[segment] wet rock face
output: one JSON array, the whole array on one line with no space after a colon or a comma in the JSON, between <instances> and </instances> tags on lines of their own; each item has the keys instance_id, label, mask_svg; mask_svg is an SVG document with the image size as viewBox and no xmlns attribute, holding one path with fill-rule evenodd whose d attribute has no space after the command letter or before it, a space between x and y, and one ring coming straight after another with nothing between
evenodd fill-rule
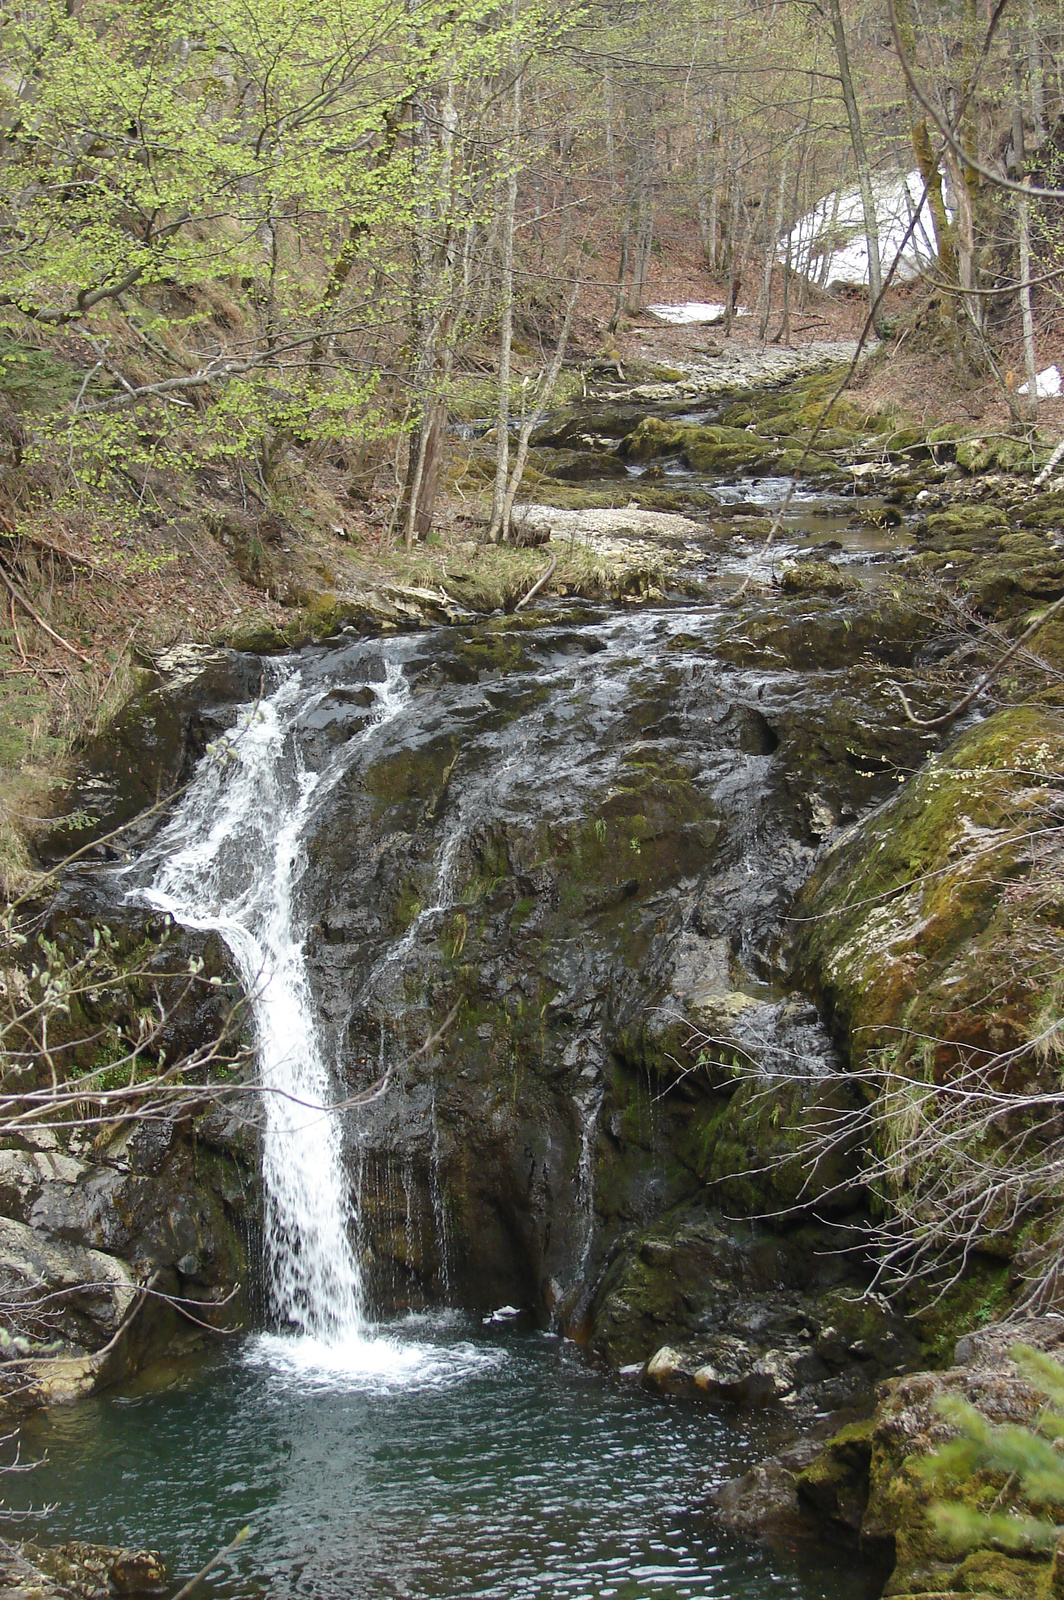
<instances>
[{"instance_id":1,"label":"wet rock face","mask_svg":"<svg viewBox=\"0 0 1064 1600\"><path fill-rule=\"evenodd\" d=\"M768 997L756 986L781 975L773 949L779 917L807 873L822 836L896 783L896 765L918 763L927 741L899 726L885 689L871 684L864 635L812 674L742 642L742 628L766 610L759 598L735 615L692 612L574 620L515 619L381 646L362 643L303 656L307 687L323 686L301 736L308 766L352 750L307 840L302 894L313 983L348 1092L365 1092L392 1068L387 1091L349 1119L348 1145L371 1295L384 1306L449 1296L474 1305L525 1304L585 1332L591 1293L623 1235L705 1188L754 1209L851 1207L853 1170L843 1149L831 1171L811 1171L795 1147L793 1170L734 1189L735 1172L766 1168L791 1110L810 1120L849 1103L841 1066L812 1008ZM400 661L410 699L375 735L370 684L384 676L386 658ZM765 1064L763 1094L743 1086L749 1062ZM446 1023L444 1035L426 1055L419 1048Z\"/></svg>"},{"instance_id":2,"label":"wet rock face","mask_svg":"<svg viewBox=\"0 0 1064 1600\"><path fill-rule=\"evenodd\" d=\"M66 796L65 811L75 817L74 825L61 821L35 841L46 866L56 862L133 819L188 778L210 739L228 723L230 707L257 694L262 668L256 657L232 651L189 646L162 653L151 665L138 668L138 686L112 726L86 748L77 778ZM100 859L114 859L146 836L146 829L135 829L117 842L101 843L96 853Z\"/></svg>"},{"instance_id":3,"label":"wet rock face","mask_svg":"<svg viewBox=\"0 0 1064 1600\"><path fill-rule=\"evenodd\" d=\"M861 1228L841 1220L831 1227L811 1221L776 1232L762 1223L739 1221L696 1201L675 1208L625 1244L606 1273L591 1310L590 1349L614 1368L645 1362L642 1381L654 1391L728 1404L786 1403L796 1418L869 1403L878 1382L913 1360L918 1349L903 1321L872 1300L861 1302L855 1292Z\"/></svg>"},{"instance_id":4,"label":"wet rock face","mask_svg":"<svg viewBox=\"0 0 1064 1600\"><path fill-rule=\"evenodd\" d=\"M344 1094L372 1096L345 1119L347 1156L371 1301L381 1309L447 1298L482 1308L518 1303L592 1340L605 1302L596 1291L642 1230L678 1204L705 1195L733 1211L780 1214L782 1230L807 1216L843 1216L861 1201L854 1148L843 1138L825 1160L811 1159L806 1133L854 1110L843 1065L811 1004L781 991L780 923L824 839L885 795L922 760L933 738L900 722L887 678L901 670L920 710L937 708L933 678L912 666L935 622L891 591L820 582L714 609L523 616L380 642L363 639L310 648L293 658L308 695L297 730L299 761L327 778L304 841L298 909L316 1001ZM136 1222L135 1183L107 1172L80 1186L78 1226L126 1259L151 1228ZM104 872L70 887L70 928L110 915L117 882ZM196 726L229 726L236 708L223 697L198 711ZM179 1228L166 1262L181 1272L201 1253ZM253 659L226 680L234 697L262 671ZM100 1219L105 1210L135 1218L108 1243ZM379 689L386 679L405 699L385 721ZM693 1331L664 1321L655 1346ZM33 1175L12 1170L8 1188L17 1197ZM47 1214L65 1227L57 1190ZM207 1034L217 1019L181 1022Z\"/></svg>"},{"instance_id":5,"label":"wet rock face","mask_svg":"<svg viewBox=\"0 0 1064 1600\"><path fill-rule=\"evenodd\" d=\"M85 1134L30 1130L0 1149L0 1289L6 1320L17 1332L0 1332L0 1387L16 1406L72 1397L119 1378L172 1347L201 1342L207 1327L237 1325L246 1311L249 1248L256 1224L256 1175L235 1152L243 1138L224 1113L205 1117L193 1128L151 1123L120 1125L102 1147ZM183 1318L164 1296L195 1309L196 1323Z\"/></svg>"}]
</instances>

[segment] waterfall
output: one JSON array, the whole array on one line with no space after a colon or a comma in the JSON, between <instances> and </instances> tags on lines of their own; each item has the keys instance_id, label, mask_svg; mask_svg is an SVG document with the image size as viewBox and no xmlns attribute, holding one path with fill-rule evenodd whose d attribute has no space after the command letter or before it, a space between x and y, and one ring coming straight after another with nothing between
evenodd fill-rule
<instances>
[{"instance_id":1,"label":"waterfall","mask_svg":"<svg viewBox=\"0 0 1064 1600\"><path fill-rule=\"evenodd\" d=\"M296 724L328 693L328 686L308 695L297 669L290 671L271 695L243 711L234 730L207 753L186 796L157 843L155 878L139 896L187 928L218 931L233 954L252 1005L264 1112L263 1169L267 1271L274 1311L282 1322L327 1346L357 1339L364 1326L363 1288L353 1242L354 1222L339 1118L325 1109L336 1099L332 1077L324 1057L304 955L305 934L294 899L305 861L302 842L309 817L346 770L359 745L406 704L407 688L400 665L388 662L384 682L369 685L377 699L376 716L317 772L307 769L300 753Z\"/></svg>"}]
</instances>

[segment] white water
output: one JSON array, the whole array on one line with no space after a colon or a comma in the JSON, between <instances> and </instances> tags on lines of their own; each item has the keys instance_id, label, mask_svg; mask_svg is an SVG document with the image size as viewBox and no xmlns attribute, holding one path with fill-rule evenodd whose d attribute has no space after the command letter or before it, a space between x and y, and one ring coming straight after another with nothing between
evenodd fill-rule
<instances>
[{"instance_id":1,"label":"white water","mask_svg":"<svg viewBox=\"0 0 1064 1600\"><path fill-rule=\"evenodd\" d=\"M304 955L305 931L295 907L295 895L304 864L302 843L308 820L346 770L359 747L404 708L409 692L400 666L388 662L384 682L370 685L378 701L376 717L317 772L308 769L300 754L296 725L328 692L327 686L308 695L296 670L266 700L245 709L235 729L204 758L188 795L158 841L160 864L142 898L186 927L219 932L232 952L251 1002L257 1038L259 1080L264 1108L263 1168L267 1268L274 1312L300 1339L262 1335L251 1356L293 1376L311 1374L375 1387L425 1380L440 1358L432 1346L372 1338L367 1327L361 1275L353 1244L355 1221L343 1156L341 1123L331 1074L324 1058Z\"/></svg>"}]
</instances>

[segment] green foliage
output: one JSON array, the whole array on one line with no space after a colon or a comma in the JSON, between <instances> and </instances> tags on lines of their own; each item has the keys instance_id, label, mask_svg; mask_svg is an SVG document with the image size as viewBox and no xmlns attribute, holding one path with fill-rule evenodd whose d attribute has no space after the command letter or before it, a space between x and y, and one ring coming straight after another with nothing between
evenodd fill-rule
<instances>
[{"instance_id":1,"label":"green foliage","mask_svg":"<svg viewBox=\"0 0 1064 1600\"><path fill-rule=\"evenodd\" d=\"M0 335L0 393L40 415L38 454L65 462L82 505L152 472L190 473L206 460L253 462L260 489L270 492L288 449L395 432L395 397L378 395L380 367L391 362L415 294L422 322L431 322L453 288L453 254L439 245L483 223L505 164L520 157L483 133L498 111L483 85L550 31L538 0L507 21L485 0L454 6L441 0L223 0L177 0L160 7L133 0L45 1L0 13L5 72L0 88L0 240L5 258L0 310L10 332ZM410 237L427 219L432 225L431 261L411 257ZM68 329L61 360L25 338L28 323L38 341ZM438 109L415 126L421 96Z\"/></svg>"},{"instance_id":2,"label":"green foliage","mask_svg":"<svg viewBox=\"0 0 1064 1600\"><path fill-rule=\"evenodd\" d=\"M990 1508L938 1501L931 1514L938 1533L962 1549L989 1542L1014 1550L1054 1548L1062 1530L1052 1511L1064 1514L1064 1458L1058 1445L1064 1440L1064 1366L1042 1352L1017 1343L1010 1353L1022 1376L1047 1399L1033 1427L1016 1424L992 1425L977 1408L953 1395L939 1400L939 1410L957 1431L957 1437L942 1446L923 1464L924 1475L937 1489L1005 1475L1005 1485L994 1495ZM1008 1507L1020 1499L1029 1510Z\"/></svg>"}]
</instances>

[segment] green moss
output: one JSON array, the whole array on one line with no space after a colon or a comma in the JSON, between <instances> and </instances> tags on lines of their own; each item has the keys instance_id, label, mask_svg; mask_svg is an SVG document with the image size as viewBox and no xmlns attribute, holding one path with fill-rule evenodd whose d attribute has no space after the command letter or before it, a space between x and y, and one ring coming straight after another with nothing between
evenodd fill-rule
<instances>
[{"instance_id":1,"label":"green moss","mask_svg":"<svg viewBox=\"0 0 1064 1600\"><path fill-rule=\"evenodd\" d=\"M295 644L288 625L282 626L266 615L252 612L242 614L230 625L212 635L212 643L237 650L261 653L291 650Z\"/></svg>"},{"instance_id":2,"label":"green moss","mask_svg":"<svg viewBox=\"0 0 1064 1600\"><path fill-rule=\"evenodd\" d=\"M939 1368L953 1365L955 1344L960 1333L983 1326L998 1319L1007 1312L1010 1299L1010 1273L1005 1262L984 1256L973 1256L961 1277L939 1293L933 1284L917 1285L910 1297L909 1311L916 1319L921 1341L927 1352L928 1361Z\"/></svg>"},{"instance_id":3,"label":"green moss","mask_svg":"<svg viewBox=\"0 0 1064 1600\"><path fill-rule=\"evenodd\" d=\"M996 1596L1004 1600L1050 1600L1051 1563L1048 1557L1016 1555L994 1550L977 1550L967 1556L949 1577L949 1586L960 1593Z\"/></svg>"},{"instance_id":4,"label":"green moss","mask_svg":"<svg viewBox=\"0 0 1064 1600\"><path fill-rule=\"evenodd\" d=\"M449 744L399 751L374 763L366 771L364 781L367 790L385 804L391 805L404 800L424 800L435 796L442 786L445 772L453 758L453 747Z\"/></svg>"},{"instance_id":5,"label":"green moss","mask_svg":"<svg viewBox=\"0 0 1064 1600\"><path fill-rule=\"evenodd\" d=\"M837 596L855 592L860 586L858 581L852 574L830 562L821 560L813 560L789 564L783 568L780 578L780 586L785 594L801 594L820 593Z\"/></svg>"},{"instance_id":6,"label":"green moss","mask_svg":"<svg viewBox=\"0 0 1064 1600\"><path fill-rule=\"evenodd\" d=\"M409 878L403 885L396 903L394 912L397 931L402 932L407 930L422 910L421 886L417 878Z\"/></svg>"},{"instance_id":7,"label":"green moss","mask_svg":"<svg viewBox=\"0 0 1064 1600\"><path fill-rule=\"evenodd\" d=\"M1030 1047L1060 1010L1060 972L1064 966L1064 932L1057 911L1059 872L1055 853L1032 852L1031 836L1040 837L1056 805L1064 762L1064 721L1059 714L1028 706L998 713L960 737L889 802L829 852L794 907L799 921L794 947L796 978L819 997L848 1046L852 1065L868 1074L873 1094L894 1073L915 1085L947 1083L974 1059L988 1061L1008 1053L1008 1089L1047 1087L1059 1071L1055 1048ZM915 1086L876 1122L876 1150L887 1157L911 1146L933 1104ZM983 1217L977 1248L1009 1257L1016 1248L1016 1228L1003 1214ZM990 1121L979 1136L979 1154L989 1163L1000 1159L1006 1133ZM941 1326L954 1331L974 1307L948 1304ZM1038 1138L1034 1114L1015 1112L1008 1136L1016 1140L1025 1126ZM899 1164L895 1181L915 1186L924 1181L921 1167ZM998 1290L989 1287L988 1310L999 1309Z\"/></svg>"},{"instance_id":8,"label":"green moss","mask_svg":"<svg viewBox=\"0 0 1064 1600\"><path fill-rule=\"evenodd\" d=\"M1033 469L1034 457L1031 447L1025 440L1004 436L992 436L988 438L975 438L956 444L955 460L969 473L980 473L995 469L1005 473L1028 472Z\"/></svg>"},{"instance_id":9,"label":"green moss","mask_svg":"<svg viewBox=\"0 0 1064 1600\"><path fill-rule=\"evenodd\" d=\"M840 1512L851 1525L858 1522L868 1499L874 1418L867 1418L846 1426L833 1436L809 1465L795 1476L798 1495L821 1515L838 1518Z\"/></svg>"}]
</instances>

